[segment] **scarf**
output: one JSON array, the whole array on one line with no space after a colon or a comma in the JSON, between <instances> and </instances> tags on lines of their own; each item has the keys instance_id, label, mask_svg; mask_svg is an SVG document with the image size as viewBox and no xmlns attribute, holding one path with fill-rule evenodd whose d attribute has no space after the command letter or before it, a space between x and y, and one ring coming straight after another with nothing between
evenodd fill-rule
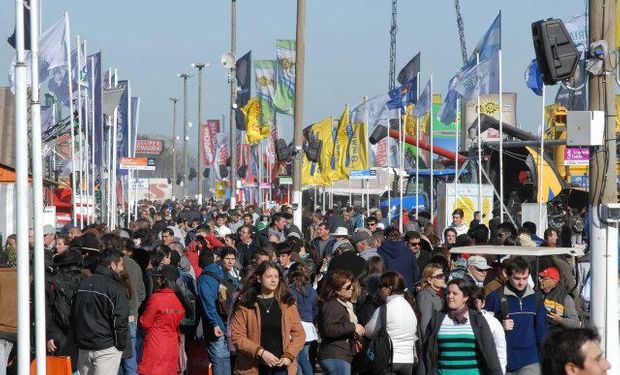
<instances>
[{"instance_id":1,"label":"scarf","mask_svg":"<svg viewBox=\"0 0 620 375\"><path fill-rule=\"evenodd\" d=\"M467 323L468 319L468 306L466 305L461 308L457 310L450 310L448 313L448 317L458 324L463 324Z\"/></svg>"},{"instance_id":2,"label":"scarf","mask_svg":"<svg viewBox=\"0 0 620 375\"><path fill-rule=\"evenodd\" d=\"M353 308L353 304L349 301L346 301L346 302L339 299L337 299L338 302L346 308L349 315L350 321L354 323L358 323L358 320L356 316Z\"/></svg>"}]
</instances>

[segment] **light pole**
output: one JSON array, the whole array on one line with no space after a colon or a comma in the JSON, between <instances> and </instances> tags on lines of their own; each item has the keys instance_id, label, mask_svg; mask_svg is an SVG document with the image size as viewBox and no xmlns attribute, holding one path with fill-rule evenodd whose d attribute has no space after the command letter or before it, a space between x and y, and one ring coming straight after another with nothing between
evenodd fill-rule
<instances>
[{"instance_id":1,"label":"light pole","mask_svg":"<svg viewBox=\"0 0 620 375\"><path fill-rule=\"evenodd\" d=\"M229 175L231 182L230 208L234 209L236 205L237 179L236 140L236 112L237 106L236 102L237 90L236 74L235 70L236 66L233 64L230 73L231 92L230 125L230 139L231 145L230 149L231 167ZM233 56L236 54L236 18L237 14L236 9L236 0L231 0L231 52Z\"/></svg>"},{"instance_id":2,"label":"light pole","mask_svg":"<svg viewBox=\"0 0 620 375\"><path fill-rule=\"evenodd\" d=\"M306 4L306 0L297 0L296 46L295 77L295 93L294 116L294 145L296 152L294 158L293 189L293 196L294 224L301 228L302 222L302 201L301 180L303 151L302 147L303 139L303 104L304 82L305 44L305 26Z\"/></svg>"},{"instance_id":3,"label":"light pole","mask_svg":"<svg viewBox=\"0 0 620 375\"><path fill-rule=\"evenodd\" d=\"M203 140L201 136L203 127L203 120L204 116L203 109L203 96L202 98L203 90L202 69L210 65L209 63L195 63L191 65L198 70L198 123L198 159L199 157L198 166L198 192L201 202L202 200L204 179L203 172L204 167L203 163L204 153Z\"/></svg>"},{"instance_id":4,"label":"light pole","mask_svg":"<svg viewBox=\"0 0 620 375\"><path fill-rule=\"evenodd\" d=\"M175 188L177 176L176 165L176 158L177 154L176 143L176 130L177 108L177 103L180 99L172 97L168 99L173 103L173 117L172 140L172 196L175 197Z\"/></svg>"},{"instance_id":5,"label":"light pole","mask_svg":"<svg viewBox=\"0 0 620 375\"><path fill-rule=\"evenodd\" d=\"M188 196L188 174L189 176L188 167L188 143L189 139L188 134L188 101L187 103L188 95L188 80L191 76L187 74L183 73L184 74L178 74L178 77L183 79L183 140L184 138L183 145L183 196L186 197Z\"/></svg>"}]
</instances>

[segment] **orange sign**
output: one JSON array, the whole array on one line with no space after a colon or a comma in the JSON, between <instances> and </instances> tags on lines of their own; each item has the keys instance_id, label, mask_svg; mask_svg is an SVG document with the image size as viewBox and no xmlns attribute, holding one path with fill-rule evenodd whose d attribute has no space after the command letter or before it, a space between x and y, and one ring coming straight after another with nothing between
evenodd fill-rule
<instances>
[{"instance_id":1,"label":"orange sign","mask_svg":"<svg viewBox=\"0 0 620 375\"><path fill-rule=\"evenodd\" d=\"M155 163L155 158L142 158L122 157L119 162L119 168L127 170L156 170Z\"/></svg>"}]
</instances>

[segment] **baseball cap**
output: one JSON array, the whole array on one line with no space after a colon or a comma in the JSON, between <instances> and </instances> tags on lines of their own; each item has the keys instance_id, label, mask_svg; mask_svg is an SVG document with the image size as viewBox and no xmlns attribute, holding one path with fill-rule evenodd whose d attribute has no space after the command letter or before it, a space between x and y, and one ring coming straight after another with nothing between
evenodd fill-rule
<instances>
[{"instance_id":1,"label":"baseball cap","mask_svg":"<svg viewBox=\"0 0 620 375\"><path fill-rule=\"evenodd\" d=\"M560 276L559 271L555 266L551 266L538 273L541 276L548 277L556 281L560 281Z\"/></svg>"},{"instance_id":2,"label":"baseball cap","mask_svg":"<svg viewBox=\"0 0 620 375\"><path fill-rule=\"evenodd\" d=\"M475 256L470 256L467 261L467 267L472 266L479 269L483 270L487 270L493 268L487 264L487 260L483 257L478 255L473 255Z\"/></svg>"},{"instance_id":3,"label":"baseball cap","mask_svg":"<svg viewBox=\"0 0 620 375\"><path fill-rule=\"evenodd\" d=\"M369 240L371 239L371 235L366 231L361 231L354 233L351 237L350 242L354 245L355 245L360 242Z\"/></svg>"},{"instance_id":4,"label":"baseball cap","mask_svg":"<svg viewBox=\"0 0 620 375\"><path fill-rule=\"evenodd\" d=\"M56 228L52 225L48 224L43 227L43 233L44 235L51 234L56 234Z\"/></svg>"}]
</instances>

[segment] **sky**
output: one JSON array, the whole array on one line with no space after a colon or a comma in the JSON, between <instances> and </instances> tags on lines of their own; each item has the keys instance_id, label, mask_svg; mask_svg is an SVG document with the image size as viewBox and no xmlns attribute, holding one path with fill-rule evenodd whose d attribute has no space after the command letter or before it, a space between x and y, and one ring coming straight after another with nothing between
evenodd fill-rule
<instances>
[{"instance_id":1,"label":"sky","mask_svg":"<svg viewBox=\"0 0 620 375\"><path fill-rule=\"evenodd\" d=\"M103 51L103 67L117 67L120 78L131 80L133 95L141 97L139 134L170 135L172 131L172 97L182 98L182 81L176 73L194 74L189 81L188 117L194 123L189 142L197 141L197 76L189 64L196 62L210 63L204 74L205 118L228 118L230 86L227 82L227 71L220 63L220 56L230 49L230 0L175 1L153 0L117 0L95 1L42 0L42 22L44 30L61 18L64 11L69 11L71 33L87 40L88 53ZM308 125L330 115L339 116L345 104L356 105L366 96L371 97L387 92L388 85L391 9L391 0L307 0L304 111L304 124ZM525 130L535 131L540 123L541 99L524 86L523 73L534 55L530 25L539 19L571 17L585 12L586 0L462 0L461 4L468 54L472 51L499 11L502 15L503 91L518 93L517 120ZM420 50L422 83L433 75L434 93L445 95L449 80L462 65L454 3L450 0L426 1L400 0L398 4L397 71ZM296 0L237 0L237 58L251 50L253 59L275 59L275 39L295 39ZM0 68L0 86L8 85L8 69L15 51L4 41L14 30L14 8L10 6L0 13ZM292 118L287 118L281 133L292 137ZM548 89L548 102L553 101L557 87ZM182 119L182 103L179 102L179 124Z\"/></svg>"}]
</instances>

